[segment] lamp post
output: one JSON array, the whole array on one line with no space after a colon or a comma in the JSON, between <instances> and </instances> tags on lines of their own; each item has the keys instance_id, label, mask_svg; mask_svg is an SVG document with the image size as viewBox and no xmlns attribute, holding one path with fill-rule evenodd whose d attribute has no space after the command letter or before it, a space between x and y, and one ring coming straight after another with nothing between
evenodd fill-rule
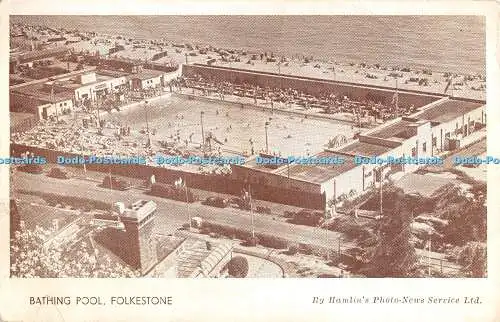
<instances>
[{"instance_id":1,"label":"lamp post","mask_svg":"<svg viewBox=\"0 0 500 322\"><path fill-rule=\"evenodd\" d=\"M149 147L151 146L151 142L149 126L148 117L148 112L147 107L148 101L145 101L144 109L145 109L146 127L147 134L148 138L147 143L147 147Z\"/></svg>"},{"instance_id":2,"label":"lamp post","mask_svg":"<svg viewBox=\"0 0 500 322\"><path fill-rule=\"evenodd\" d=\"M253 203L251 191L251 186L249 183L248 189L250 210L251 214L251 218L252 234L252 246L255 240L255 225L254 220Z\"/></svg>"},{"instance_id":3,"label":"lamp post","mask_svg":"<svg viewBox=\"0 0 500 322\"><path fill-rule=\"evenodd\" d=\"M189 209L189 203L188 192L188 188L186 182L186 180L185 179L183 183L185 192L186 200L186 209L188 214L189 226L191 232L192 226L192 220L191 215Z\"/></svg>"},{"instance_id":4,"label":"lamp post","mask_svg":"<svg viewBox=\"0 0 500 322\"><path fill-rule=\"evenodd\" d=\"M200 114L200 119L202 139L202 142L203 152L205 152L205 139L204 130L203 121L204 111L201 111Z\"/></svg>"},{"instance_id":5,"label":"lamp post","mask_svg":"<svg viewBox=\"0 0 500 322\"><path fill-rule=\"evenodd\" d=\"M399 101L398 84L398 79L396 76L396 82L395 103L396 115L398 118L399 110Z\"/></svg>"},{"instance_id":6,"label":"lamp post","mask_svg":"<svg viewBox=\"0 0 500 322\"><path fill-rule=\"evenodd\" d=\"M51 93L51 103L54 104L55 110L57 124L59 121L58 115L57 104L55 98L54 90L55 80L52 82Z\"/></svg>"},{"instance_id":7,"label":"lamp post","mask_svg":"<svg viewBox=\"0 0 500 322\"><path fill-rule=\"evenodd\" d=\"M428 259L428 277L430 277L432 276L431 267L431 250L432 234L429 230L428 235Z\"/></svg>"},{"instance_id":8,"label":"lamp post","mask_svg":"<svg viewBox=\"0 0 500 322\"><path fill-rule=\"evenodd\" d=\"M378 169L380 182L379 189L379 199L380 197L379 206L380 216L382 216L383 210L383 173L382 168L380 168Z\"/></svg>"},{"instance_id":9,"label":"lamp post","mask_svg":"<svg viewBox=\"0 0 500 322\"><path fill-rule=\"evenodd\" d=\"M265 139L266 149L266 153L269 153L268 148L268 127L270 123L269 122L265 122Z\"/></svg>"},{"instance_id":10,"label":"lamp post","mask_svg":"<svg viewBox=\"0 0 500 322\"><path fill-rule=\"evenodd\" d=\"M281 63L282 63L281 59L280 59L277 65L278 65L278 75L279 79L280 89L281 91L283 84L282 85L281 69Z\"/></svg>"}]
</instances>

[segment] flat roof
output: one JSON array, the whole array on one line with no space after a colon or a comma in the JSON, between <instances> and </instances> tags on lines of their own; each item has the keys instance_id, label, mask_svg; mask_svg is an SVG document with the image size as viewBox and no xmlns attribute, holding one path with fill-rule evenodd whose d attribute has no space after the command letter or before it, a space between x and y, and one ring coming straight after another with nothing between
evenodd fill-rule
<instances>
[{"instance_id":1,"label":"flat roof","mask_svg":"<svg viewBox=\"0 0 500 322\"><path fill-rule=\"evenodd\" d=\"M64 90L62 91L54 88L54 95L52 96L50 88L45 87L43 83L36 83L34 84L29 84L25 86L18 87L11 89L11 92L24 95L26 96L33 97L44 102L58 102L68 100L73 98L74 94L72 91Z\"/></svg>"},{"instance_id":2,"label":"flat roof","mask_svg":"<svg viewBox=\"0 0 500 322\"><path fill-rule=\"evenodd\" d=\"M439 191L448 185L453 184L454 180L452 179L445 178L430 174L422 175L420 174L410 173L403 176L402 178L395 182L395 186L401 188L405 194L413 194L417 193L424 197L429 198L433 196Z\"/></svg>"},{"instance_id":3,"label":"flat roof","mask_svg":"<svg viewBox=\"0 0 500 322\"><path fill-rule=\"evenodd\" d=\"M368 143L364 142L356 141L346 146L345 146L338 150L340 152L349 154L353 155L364 156L368 157L381 155L393 149L390 147L373 144Z\"/></svg>"},{"instance_id":4,"label":"flat roof","mask_svg":"<svg viewBox=\"0 0 500 322\"><path fill-rule=\"evenodd\" d=\"M384 127L374 132L367 134L367 136L370 136L385 139L389 139L394 137L398 137L398 135L404 131L406 131L406 128L410 125L415 124L415 122L408 121L406 120L401 120L395 123Z\"/></svg>"},{"instance_id":5,"label":"flat roof","mask_svg":"<svg viewBox=\"0 0 500 322\"><path fill-rule=\"evenodd\" d=\"M354 157L328 151L324 151L312 156L319 158L334 158L336 157L345 159L343 164L293 164L288 167L282 167L275 173L284 176L288 176L288 171L291 178L313 183L320 184L325 182L335 177L356 167L354 161Z\"/></svg>"},{"instance_id":6,"label":"flat roof","mask_svg":"<svg viewBox=\"0 0 500 322\"><path fill-rule=\"evenodd\" d=\"M417 118L424 120L428 120L434 122L439 122L441 123L450 121L486 104L481 103L462 100L457 100L453 99L451 100L447 100L441 103L414 115Z\"/></svg>"},{"instance_id":7,"label":"flat roof","mask_svg":"<svg viewBox=\"0 0 500 322\"><path fill-rule=\"evenodd\" d=\"M111 76L101 73L97 71L93 71L90 73L95 73L96 77L96 81L91 82L83 84L81 84L79 78L82 74L74 75L70 77L55 80L56 85L57 85L68 88L75 89L85 86L93 85L102 82L115 78ZM46 83L49 84L53 84L51 83L55 81L50 81Z\"/></svg>"},{"instance_id":8,"label":"flat roof","mask_svg":"<svg viewBox=\"0 0 500 322\"><path fill-rule=\"evenodd\" d=\"M113 62L126 63L131 64L137 66L141 65L143 63L138 59L134 59L123 57L117 57L111 56L113 57L106 58L105 57L104 62Z\"/></svg>"},{"instance_id":9,"label":"flat roof","mask_svg":"<svg viewBox=\"0 0 500 322\"><path fill-rule=\"evenodd\" d=\"M120 71L105 69L99 69L95 72L98 74L112 77L116 78L126 76L130 74L130 73Z\"/></svg>"},{"instance_id":10,"label":"flat roof","mask_svg":"<svg viewBox=\"0 0 500 322\"><path fill-rule=\"evenodd\" d=\"M24 52L13 58L19 58L22 64L23 63L28 62L34 60L48 58L52 55L56 55L67 52L70 50L66 47L54 47L56 48L51 48L32 51Z\"/></svg>"},{"instance_id":11,"label":"flat roof","mask_svg":"<svg viewBox=\"0 0 500 322\"><path fill-rule=\"evenodd\" d=\"M257 157L258 156L260 156L264 158L272 158L276 156L257 155L250 158L246 159L244 164L240 165L240 166L253 169L258 170L265 172L273 172L277 169L281 167L287 165L284 163L280 165L265 165L261 163L257 163ZM280 157L275 157L278 158ZM287 158L282 158L285 159Z\"/></svg>"},{"instance_id":12,"label":"flat roof","mask_svg":"<svg viewBox=\"0 0 500 322\"><path fill-rule=\"evenodd\" d=\"M130 77L132 79L140 79L142 80L154 78L159 76L163 74L163 72L154 70L147 69L143 69L143 70L137 73L131 74Z\"/></svg>"}]
</instances>

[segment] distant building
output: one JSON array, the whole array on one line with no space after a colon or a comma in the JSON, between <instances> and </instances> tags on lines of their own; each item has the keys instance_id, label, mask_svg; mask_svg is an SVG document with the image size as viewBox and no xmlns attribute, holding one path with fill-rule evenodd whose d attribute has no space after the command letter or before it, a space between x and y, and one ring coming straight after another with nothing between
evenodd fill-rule
<instances>
[{"instance_id":1,"label":"distant building","mask_svg":"<svg viewBox=\"0 0 500 322\"><path fill-rule=\"evenodd\" d=\"M158 88L162 86L162 80L164 73L160 71L143 69L143 70L137 73L133 74L129 76L130 80L131 88L133 90L142 90L149 89Z\"/></svg>"},{"instance_id":2,"label":"distant building","mask_svg":"<svg viewBox=\"0 0 500 322\"><path fill-rule=\"evenodd\" d=\"M130 73L137 73L141 71L143 67L143 63L141 61L129 59L121 58L101 58L99 61L100 66L107 69L116 70L125 72Z\"/></svg>"},{"instance_id":3,"label":"distant building","mask_svg":"<svg viewBox=\"0 0 500 322\"><path fill-rule=\"evenodd\" d=\"M146 63L143 68L155 70L162 71L166 73L171 73L177 71L180 73L180 65L176 63L157 63L151 62L153 63Z\"/></svg>"},{"instance_id":4,"label":"distant building","mask_svg":"<svg viewBox=\"0 0 500 322\"><path fill-rule=\"evenodd\" d=\"M36 120L47 119L61 115L66 108L72 110L74 94L70 91L60 88L49 83L42 83L31 83L19 85L20 86L11 87L9 97L10 111L18 113L27 113L35 115Z\"/></svg>"},{"instance_id":5,"label":"distant building","mask_svg":"<svg viewBox=\"0 0 500 322\"><path fill-rule=\"evenodd\" d=\"M11 55L11 58L17 60L19 64L23 64L31 62L38 60L50 58L56 58L63 57L69 54L69 49L63 45L59 47L53 48L26 52L14 55Z\"/></svg>"},{"instance_id":6,"label":"distant building","mask_svg":"<svg viewBox=\"0 0 500 322\"><path fill-rule=\"evenodd\" d=\"M122 45L116 45L116 46L109 49L109 55L115 54L117 52L122 51L126 48Z\"/></svg>"},{"instance_id":7,"label":"distant building","mask_svg":"<svg viewBox=\"0 0 500 322\"><path fill-rule=\"evenodd\" d=\"M126 73L113 71L98 70L98 71L85 72L67 77L61 77L52 82L48 82L51 86L53 83L56 88L74 93L74 98L76 102L82 101L87 99L91 100L95 100L99 97L109 94L115 91L120 91L127 87L128 87Z\"/></svg>"}]
</instances>

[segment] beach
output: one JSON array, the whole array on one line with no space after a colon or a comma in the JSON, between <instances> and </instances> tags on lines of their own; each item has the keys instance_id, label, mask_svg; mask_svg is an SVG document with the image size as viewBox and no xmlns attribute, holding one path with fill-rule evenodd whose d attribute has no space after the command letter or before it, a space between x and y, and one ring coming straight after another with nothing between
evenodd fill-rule
<instances>
[{"instance_id":1,"label":"beach","mask_svg":"<svg viewBox=\"0 0 500 322\"><path fill-rule=\"evenodd\" d=\"M12 16L12 22L39 24L54 27L45 30L47 36L85 34L91 39L68 44L76 52L98 53L102 55L117 45L125 47L110 56L150 61L155 54L166 51L168 55L155 61L161 64L205 63L214 58L213 64L223 66L357 83L423 91L443 94L451 78L452 82L445 94L463 98L485 99L485 59L484 22L479 18L468 16L455 19L428 17L391 17L391 25L385 17L336 16L314 17L315 24L306 24L304 30L294 29L295 18L304 25L305 17L285 16L259 16L248 18L255 32L238 27L241 17L225 17L167 16L141 17L119 16L113 26L104 28L96 22L102 17L76 16L72 17L48 16L40 17ZM425 38L429 46L423 50L418 44L419 38ZM192 24L203 25L207 28L193 28ZM268 24L276 25L275 29L264 28ZM260 60L260 54L265 54L266 59ZM258 59L252 60L252 55L257 55ZM147 26L156 25L154 30ZM384 25L384 32L378 29ZM225 27L232 32L225 32Z\"/></svg>"}]
</instances>

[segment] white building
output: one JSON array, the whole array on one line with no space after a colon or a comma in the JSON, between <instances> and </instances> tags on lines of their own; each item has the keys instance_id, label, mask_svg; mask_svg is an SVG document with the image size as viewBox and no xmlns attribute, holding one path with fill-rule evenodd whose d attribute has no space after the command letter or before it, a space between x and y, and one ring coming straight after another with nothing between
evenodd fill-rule
<instances>
[{"instance_id":1,"label":"white building","mask_svg":"<svg viewBox=\"0 0 500 322\"><path fill-rule=\"evenodd\" d=\"M162 80L164 72L154 70L144 69L137 73L133 74L129 76L130 82L130 86L132 90L142 90L158 88L162 86Z\"/></svg>"},{"instance_id":2,"label":"white building","mask_svg":"<svg viewBox=\"0 0 500 322\"><path fill-rule=\"evenodd\" d=\"M86 72L78 75L74 75L64 78L60 78L47 84L51 84L53 82L55 87L63 88L67 90L73 91L75 100L80 101L87 99L94 100L99 96L107 95L114 92L119 91L128 86L126 74L121 72L99 70L97 71Z\"/></svg>"},{"instance_id":3,"label":"white building","mask_svg":"<svg viewBox=\"0 0 500 322\"><path fill-rule=\"evenodd\" d=\"M280 189L296 190L316 194L324 194L327 200L336 199L343 195L353 196L361 193L380 181L379 171L384 178L389 172L414 172L424 164L379 164L375 163L361 164L354 162L361 157L383 159L390 156L396 158L404 157L423 158L430 159L438 153L447 150L452 150L460 146L460 141L482 126L486 124L485 101L454 99L446 97L424 107L418 112L406 117L399 117L364 133L356 140L334 150L326 150L314 156L320 158L344 158L344 164L314 165L291 164L271 167L256 163L254 158L250 158L244 165L231 165L233 178L254 184L271 186Z\"/></svg>"},{"instance_id":4,"label":"white building","mask_svg":"<svg viewBox=\"0 0 500 322\"><path fill-rule=\"evenodd\" d=\"M46 119L53 117L58 117L68 110L72 110L74 105L72 92L53 87L43 83L35 83L22 86L18 86L14 88L11 88L9 97L10 111L15 112L27 113L34 114L37 120Z\"/></svg>"}]
</instances>

